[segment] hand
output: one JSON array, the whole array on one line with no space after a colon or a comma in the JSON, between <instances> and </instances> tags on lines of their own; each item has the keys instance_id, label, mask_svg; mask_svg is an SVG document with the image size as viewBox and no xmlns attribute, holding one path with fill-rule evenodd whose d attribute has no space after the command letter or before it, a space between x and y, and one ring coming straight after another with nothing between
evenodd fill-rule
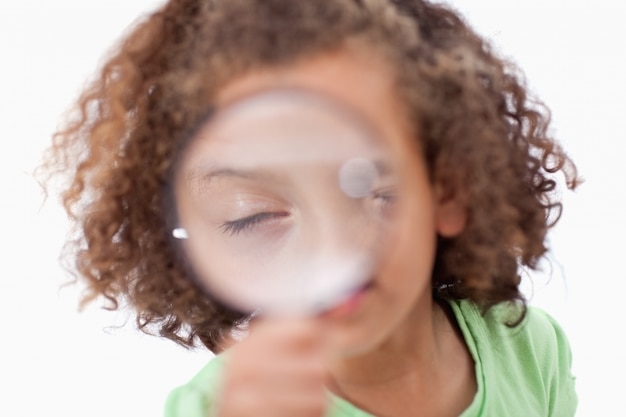
<instances>
[{"instance_id":1,"label":"hand","mask_svg":"<svg viewBox=\"0 0 626 417\"><path fill-rule=\"evenodd\" d=\"M324 415L327 399L324 384L327 374L321 325L311 320L262 320L253 326L248 337L230 349L227 353L223 379L219 398L216 407L216 417L296 417L320 417Z\"/></svg>"}]
</instances>

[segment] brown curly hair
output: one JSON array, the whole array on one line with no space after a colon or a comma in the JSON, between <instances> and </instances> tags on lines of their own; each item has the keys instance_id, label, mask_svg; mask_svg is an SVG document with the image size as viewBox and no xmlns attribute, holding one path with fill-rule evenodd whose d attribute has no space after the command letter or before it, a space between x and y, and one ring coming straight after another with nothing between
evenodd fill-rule
<instances>
[{"instance_id":1,"label":"brown curly hair","mask_svg":"<svg viewBox=\"0 0 626 417\"><path fill-rule=\"evenodd\" d=\"M340 48L352 40L385 57L395 70L398 97L406 104L416 138L424 152L432 181L447 185L450 192L463 194L469 220L461 236L439 240L433 277L434 296L446 299L469 298L486 309L502 301L524 300L518 288L520 267L534 268L546 251L545 234L558 220L561 210L554 174L563 173L567 187L574 189L578 180L575 166L549 134L549 112L538 101L530 99L518 68L494 54L492 48L451 8L421 0L338 0L316 1L270 0L172 0L145 18L113 49L95 80L85 90L62 130L57 132L41 168L48 180L59 174L68 179L62 194L62 201L75 227L75 235L66 244L64 254L73 264L66 266L89 285L83 303L104 296L111 309L127 303L136 311L138 327L190 347L200 342L213 351L248 317L215 302L186 277L185 269L171 244L165 191L172 163L184 137L211 109L215 94L224 83L256 68L277 66Z\"/></svg>"}]
</instances>

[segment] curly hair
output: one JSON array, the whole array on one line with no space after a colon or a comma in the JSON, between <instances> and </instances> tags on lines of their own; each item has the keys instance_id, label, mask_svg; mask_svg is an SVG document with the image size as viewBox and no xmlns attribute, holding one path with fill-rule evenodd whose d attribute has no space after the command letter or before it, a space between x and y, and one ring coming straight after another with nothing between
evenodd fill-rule
<instances>
[{"instance_id":1,"label":"curly hair","mask_svg":"<svg viewBox=\"0 0 626 417\"><path fill-rule=\"evenodd\" d=\"M445 185L449 193L462 193L468 214L467 226L458 237L439 240L432 279L435 296L447 299L469 298L487 310L499 302L524 300L519 290L519 268L535 268L546 251L545 233L558 221L561 211L555 174L562 173L568 188L574 189L578 182L576 167L549 133L549 111L538 101L530 98L519 69L501 57L451 8L421 0L340 0L318 1L267 0L170 0L163 7L144 18L111 52L97 76L84 91L63 128L56 133L41 168L47 180L60 174L66 179L61 200L76 230L63 249L68 269L88 284L83 304L103 296L111 310L128 303L135 310L138 327L149 334L157 333L189 348L199 343L216 352L232 331L245 323L247 317L213 300L187 278L185 268L171 244L165 191L172 162L186 134L212 109L217 90L229 80L260 67L270 68L341 48L354 40L387 59L395 71L398 98L404 102L416 139L424 153L431 180Z\"/></svg>"}]
</instances>

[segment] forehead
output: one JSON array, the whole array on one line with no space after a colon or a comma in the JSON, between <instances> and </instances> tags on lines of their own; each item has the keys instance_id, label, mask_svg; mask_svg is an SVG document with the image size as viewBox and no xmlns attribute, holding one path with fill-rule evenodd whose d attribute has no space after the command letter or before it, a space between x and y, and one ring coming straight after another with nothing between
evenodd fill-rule
<instances>
[{"instance_id":1,"label":"forehead","mask_svg":"<svg viewBox=\"0 0 626 417\"><path fill-rule=\"evenodd\" d=\"M319 149L323 148L320 142L331 142L332 146L326 146L328 151L338 152L344 147L354 149L355 143L370 142L371 147L380 135L364 115L327 97L308 90L276 88L246 97L222 107L200 131L196 142L214 148L237 148L244 144L248 147L259 147L259 151L281 153L286 145L292 147L304 149L311 148L310 144L315 143ZM272 144L278 147L272 149Z\"/></svg>"},{"instance_id":2,"label":"forehead","mask_svg":"<svg viewBox=\"0 0 626 417\"><path fill-rule=\"evenodd\" d=\"M230 172L234 169L247 170L250 174L261 168L281 170L288 166L296 170L305 166L336 166L351 158L367 158L373 160L382 160L389 157L386 144L380 135L363 115L328 98L305 90L283 89L272 89L233 102L219 110L197 134L180 165L187 177L203 177L206 170Z\"/></svg>"},{"instance_id":3,"label":"forehead","mask_svg":"<svg viewBox=\"0 0 626 417\"><path fill-rule=\"evenodd\" d=\"M396 90L396 76L389 63L382 58L382 54L372 52L368 53L362 48L345 48L298 60L294 63L271 68L264 68L253 70L228 82L218 90L215 101L218 108L232 102L264 90L279 88L298 88L320 93L363 115L386 140L395 141L405 141L407 132L411 131L403 105Z\"/></svg>"}]
</instances>

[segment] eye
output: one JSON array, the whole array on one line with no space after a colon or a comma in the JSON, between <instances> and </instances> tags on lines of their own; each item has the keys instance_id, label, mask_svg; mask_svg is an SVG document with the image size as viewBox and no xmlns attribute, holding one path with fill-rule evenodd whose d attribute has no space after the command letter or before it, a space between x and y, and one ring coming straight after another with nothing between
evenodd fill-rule
<instances>
[{"instance_id":1,"label":"eye","mask_svg":"<svg viewBox=\"0 0 626 417\"><path fill-rule=\"evenodd\" d=\"M384 215L390 215L394 205L397 203L398 197L397 191L395 187L389 187L381 189L372 191L371 196L376 209Z\"/></svg>"},{"instance_id":2,"label":"eye","mask_svg":"<svg viewBox=\"0 0 626 417\"><path fill-rule=\"evenodd\" d=\"M287 217L291 214L283 211L281 212L264 212L253 214L253 215L231 221L226 222L220 225L222 232L233 236L244 232L248 232L261 225L270 221Z\"/></svg>"},{"instance_id":3,"label":"eye","mask_svg":"<svg viewBox=\"0 0 626 417\"><path fill-rule=\"evenodd\" d=\"M394 204L397 200L398 196L395 187L390 187L386 188L372 191L372 198L385 205Z\"/></svg>"},{"instance_id":4,"label":"eye","mask_svg":"<svg viewBox=\"0 0 626 417\"><path fill-rule=\"evenodd\" d=\"M378 192L374 192L373 194L373 198L377 200L382 204L387 205L395 203L397 199L397 196L394 190L385 190L387 191Z\"/></svg>"}]
</instances>

